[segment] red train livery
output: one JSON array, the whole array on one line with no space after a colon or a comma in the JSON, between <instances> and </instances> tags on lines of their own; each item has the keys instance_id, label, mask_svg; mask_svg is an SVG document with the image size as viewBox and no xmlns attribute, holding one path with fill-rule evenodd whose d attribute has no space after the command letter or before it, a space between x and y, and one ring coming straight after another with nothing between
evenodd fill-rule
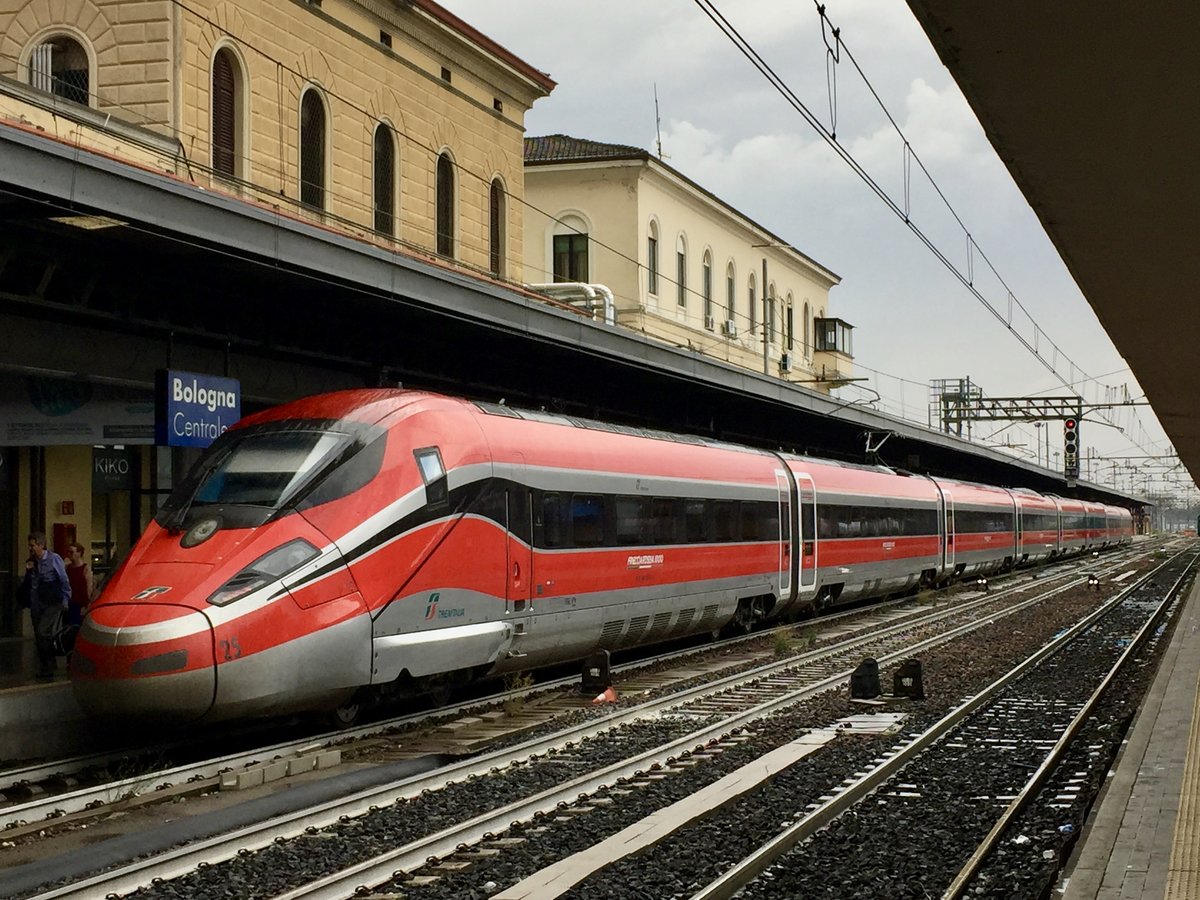
<instances>
[{"instance_id":1,"label":"red train livery","mask_svg":"<svg viewBox=\"0 0 1200 900\"><path fill-rule=\"evenodd\" d=\"M1131 514L1116 507L753 449L709 440L403 390L337 392L290 403L244 419L217 440L173 493L88 613L72 654L71 674L77 698L90 714L187 721L329 708L350 719L361 700L581 658L597 648L616 649L726 628L749 629L755 622L1132 540Z\"/></svg>"}]
</instances>

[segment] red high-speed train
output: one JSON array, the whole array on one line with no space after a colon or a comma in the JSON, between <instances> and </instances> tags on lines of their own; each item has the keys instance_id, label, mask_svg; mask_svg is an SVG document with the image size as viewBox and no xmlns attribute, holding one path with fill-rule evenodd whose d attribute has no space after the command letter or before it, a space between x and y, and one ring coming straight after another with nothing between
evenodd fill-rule
<instances>
[{"instance_id":1,"label":"red high-speed train","mask_svg":"<svg viewBox=\"0 0 1200 900\"><path fill-rule=\"evenodd\" d=\"M90 714L189 721L330 708L348 719L360 701L377 692L416 690L581 658L598 648L620 648L755 622L1132 540L1130 512L1092 503L766 451L698 438L404 390L357 390L302 399L246 418L218 439L174 492L92 606L77 639L70 668L77 699Z\"/></svg>"}]
</instances>

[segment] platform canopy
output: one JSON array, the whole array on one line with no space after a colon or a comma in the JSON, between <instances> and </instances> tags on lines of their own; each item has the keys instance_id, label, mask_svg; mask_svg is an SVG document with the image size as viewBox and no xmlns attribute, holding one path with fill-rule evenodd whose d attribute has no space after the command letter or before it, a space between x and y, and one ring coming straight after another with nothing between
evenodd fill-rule
<instances>
[{"instance_id":1,"label":"platform canopy","mask_svg":"<svg viewBox=\"0 0 1200 900\"><path fill-rule=\"evenodd\" d=\"M911 7L1120 353L1126 358L1192 477L1200 482L1200 262L1200 84L1196 77L1196 47L1200 45L1200 3L1048 3L1043 0L1007 0L1001 3L976 0L908 0Z\"/></svg>"}]
</instances>

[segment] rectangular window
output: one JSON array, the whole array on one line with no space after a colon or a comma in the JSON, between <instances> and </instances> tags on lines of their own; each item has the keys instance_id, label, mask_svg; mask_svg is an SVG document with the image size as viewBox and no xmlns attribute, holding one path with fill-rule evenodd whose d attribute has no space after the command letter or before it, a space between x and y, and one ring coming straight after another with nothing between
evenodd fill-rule
<instances>
[{"instance_id":1,"label":"rectangular window","mask_svg":"<svg viewBox=\"0 0 1200 900\"><path fill-rule=\"evenodd\" d=\"M553 281L558 282L588 282L588 234L567 234L565 235L555 235L553 239Z\"/></svg>"},{"instance_id":2,"label":"rectangular window","mask_svg":"<svg viewBox=\"0 0 1200 900\"><path fill-rule=\"evenodd\" d=\"M568 504L566 496L558 493L548 493L543 496L542 509L543 541L545 546L552 549L569 546L570 525Z\"/></svg>"},{"instance_id":3,"label":"rectangular window","mask_svg":"<svg viewBox=\"0 0 1200 900\"><path fill-rule=\"evenodd\" d=\"M748 292L749 310L749 330L752 335L757 326L757 316L756 293L754 286L751 285Z\"/></svg>"},{"instance_id":4,"label":"rectangular window","mask_svg":"<svg viewBox=\"0 0 1200 900\"><path fill-rule=\"evenodd\" d=\"M390 48L393 46L392 37L390 33L380 30L380 41L383 46Z\"/></svg>"},{"instance_id":5,"label":"rectangular window","mask_svg":"<svg viewBox=\"0 0 1200 900\"><path fill-rule=\"evenodd\" d=\"M786 344L788 351L794 350L794 324L793 307L789 305L786 310Z\"/></svg>"},{"instance_id":6,"label":"rectangular window","mask_svg":"<svg viewBox=\"0 0 1200 900\"><path fill-rule=\"evenodd\" d=\"M646 498L617 496L614 502L615 541L619 545L639 545L647 530L649 506L649 500Z\"/></svg>"},{"instance_id":7,"label":"rectangular window","mask_svg":"<svg viewBox=\"0 0 1200 900\"><path fill-rule=\"evenodd\" d=\"M717 542L731 542L735 540L735 506L733 501L715 501L711 504L713 515L713 540Z\"/></svg>"},{"instance_id":8,"label":"rectangular window","mask_svg":"<svg viewBox=\"0 0 1200 900\"><path fill-rule=\"evenodd\" d=\"M678 305L686 308L686 254L682 252L677 252L677 271Z\"/></svg>"},{"instance_id":9,"label":"rectangular window","mask_svg":"<svg viewBox=\"0 0 1200 900\"><path fill-rule=\"evenodd\" d=\"M772 344L776 344L776 305L775 298L772 296L767 299L766 308L766 319L765 340Z\"/></svg>"},{"instance_id":10,"label":"rectangular window","mask_svg":"<svg viewBox=\"0 0 1200 900\"><path fill-rule=\"evenodd\" d=\"M651 503L651 516L654 544L670 544L675 543L675 501L670 498L652 498Z\"/></svg>"},{"instance_id":11,"label":"rectangular window","mask_svg":"<svg viewBox=\"0 0 1200 900\"><path fill-rule=\"evenodd\" d=\"M728 320L734 320L735 298L735 285L733 275L727 276L727 309L726 314Z\"/></svg>"},{"instance_id":12,"label":"rectangular window","mask_svg":"<svg viewBox=\"0 0 1200 900\"><path fill-rule=\"evenodd\" d=\"M649 236L647 246L647 262L648 294L657 295L658 291L658 242L655 237Z\"/></svg>"},{"instance_id":13,"label":"rectangular window","mask_svg":"<svg viewBox=\"0 0 1200 900\"><path fill-rule=\"evenodd\" d=\"M604 543L604 505L602 496L575 494L572 499L572 526L573 544L577 547L588 547L599 546Z\"/></svg>"},{"instance_id":14,"label":"rectangular window","mask_svg":"<svg viewBox=\"0 0 1200 900\"><path fill-rule=\"evenodd\" d=\"M707 539L707 531L705 518L706 512L705 500L689 499L685 501L685 534L687 543L704 543Z\"/></svg>"}]
</instances>

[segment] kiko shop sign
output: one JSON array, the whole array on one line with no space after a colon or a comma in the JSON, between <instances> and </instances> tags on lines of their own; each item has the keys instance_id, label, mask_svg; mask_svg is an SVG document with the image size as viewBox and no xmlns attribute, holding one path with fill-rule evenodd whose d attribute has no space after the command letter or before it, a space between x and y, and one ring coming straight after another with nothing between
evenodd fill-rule
<instances>
[{"instance_id":1,"label":"kiko shop sign","mask_svg":"<svg viewBox=\"0 0 1200 900\"><path fill-rule=\"evenodd\" d=\"M208 446L241 417L241 403L240 382L234 379L168 369L157 371L155 395L155 427L156 443L160 445L203 448Z\"/></svg>"}]
</instances>

